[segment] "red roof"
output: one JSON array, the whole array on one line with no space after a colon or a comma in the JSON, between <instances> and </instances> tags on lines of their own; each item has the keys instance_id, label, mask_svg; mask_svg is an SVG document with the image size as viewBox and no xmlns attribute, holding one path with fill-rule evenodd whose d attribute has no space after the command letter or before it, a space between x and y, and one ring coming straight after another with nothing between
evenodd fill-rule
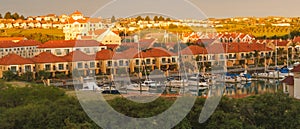
<instances>
[{"instance_id":1,"label":"red roof","mask_svg":"<svg viewBox=\"0 0 300 129\"><path fill-rule=\"evenodd\" d=\"M53 41L49 41L45 43L38 46L38 48L65 48L82 47L91 47L102 46L104 45L100 43L95 40L55 40Z\"/></svg>"},{"instance_id":2,"label":"red roof","mask_svg":"<svg viewBox=\"0 0 300 129\"><path fill-rule=\"evenodd\" d=\"M6 41L0 41L0 48L8 48L17 47L32 46L37 46L41 44L40 42L33 40L22 40L18 42L8 41L8 40Z\"/></svg>"},{"instance_id":3,"label":"red roof","mask_svg":"<svg viewBox=\"0 0 300 129\"><path fill-rule=\"evenodd\" d=\"M294 77L293 76L289 76L283 80L282 83L284 83L288 85L294 85Z\"/></svg>"},{"instance_id":4,"label":"red roof","mask_svg":"<svg viewBox=\"0 0 300 129\"><path fill-rule=\"evenodd\" d=\"M34 62L29 59L25 58L22 57L16 54L10 54L8 55L7 55L1 58L0 61L0 65L17 65L30 64L34 64Z\"/></svg>"},{"instance_id":5,"label":"red roof","mask_svg":"<svg viewBox=\"0 0 300 129\"><path fill-rule=\"evenodd\" d=\"M96 60L109 60L113 59L114 53L113 51L106 49L107 50L102 50L96 53Z\"/></svg>"},{"instance_id":6,"label":"red roof","mask_svg":"<svg viewBox=\"0 0 300 129\"><path fill-rule=\"evenodd\" d=\"M82 13L77 10L70 15L79 15L77 14L82 15Z\"/></svg>"},{"instance_id":7,"label":"red roof","mask_svg":"<svg viewBox=\"0 0 300 129\"><path fill-rule=\"evenodd\" d=\"M61 57L56 56L48 52L44 52L40 53L41 54L35 56L32 58L31 59L33 62L38 63L52 63L63 62L67 62L66 60Z\"/></svg>"},{"instance_id":8,"label":"red roof","mask_svg":"<svg viewBox=\"0 0 300 129\"><path fill-rule=\"evenodd\" d=\"M95 56L93 55L88 55L79 50L75 50L77 51L74 51L70 53L69 54L62 57L64 59L68 61L69 62L84 61L91 61L95 60Z\"/></svg>"},{"instance_id":9,"label":"red roof","mask_svg":"<svg viewBox=\"0 0 300 129\"><path fill-rule=\"evenodd\" d=\"M299 37L295 37L293 41L296 42L300 42L300 37L298 36Z\"/></svg>"},{"instance_id":10,"label":"red roof","mask_svg":"<svg viewBox=\"0 0 300 129\"><path fill-rule=\"evenodd\" d=\"M277 41L277 44L276 41L272 43L275 45L280 46L287 46L289 42L285 40L286 41Z\"/></svg>"},{"instance_id":11,"label":"red roof","mask_svg":"<svg viewBox=\"0 0 300 129\"><path fill-rule=\"evenodd\" d=\"M194 55L203 54L207 54L207 50L204 48L199 46L193 45L191 46L189 46L182 50L181 53L181 54L186 55Z\"/></svg>"},{"instance_id":12,"label":"red roof","mask_svg":"<svg viewBox=\"0 0 300 129\"><path fill-rule=\"evenodd\" d=\"M145 50L141 52L140 52L133 57L136 58L141 58L156 57L169 57L175 54L172 54L174 53L169 52L166 50L162 48L151 48L146 50Z\"/></svg>"},{"instance_id":13,"label":"red roof","mask_svg":"<svg viewBox=\"0 0 300 129\"><path fill-rule=\"evenodd\" d=\"M292 72L300 72L300 65L298 65L294 67L295 68L290 71Z\"/></svg>"}]
</instances>

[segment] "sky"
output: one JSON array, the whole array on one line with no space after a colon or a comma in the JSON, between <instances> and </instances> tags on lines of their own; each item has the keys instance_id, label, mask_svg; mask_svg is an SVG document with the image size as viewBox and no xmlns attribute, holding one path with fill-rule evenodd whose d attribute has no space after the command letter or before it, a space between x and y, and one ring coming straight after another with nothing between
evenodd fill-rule
<instances>
[{"instance_id":1,"label":"sky","mask_svg":"<svg viewBox=\"0 0 300 129\"><path fill-rule=\"evenodd\" d=\"M78 10L86 16L95 17L102 17L107 18L113 15L117 17L126 17L138 15L142 15L148 13L161 14L180 19L187 18L201 19L204 18L225 18L229 17L252 16L256 17L275 16L300 17L300 0L0 0L0 12L3 16L8 11L13 13L16 12L25 16L39 16L53 13L58 15L65 14L70 14L76 10Z\"/></svg>"}]
</instances>

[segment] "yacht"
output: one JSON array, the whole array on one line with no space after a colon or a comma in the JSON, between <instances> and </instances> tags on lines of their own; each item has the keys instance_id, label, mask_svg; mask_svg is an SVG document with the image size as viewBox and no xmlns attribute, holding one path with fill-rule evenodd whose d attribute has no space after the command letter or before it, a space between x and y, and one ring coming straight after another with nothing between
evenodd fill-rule
<instances>
[{"instance_id":1,"label":"yacht","mask_svg":"<svg viewBox=\"0 0 300 129\"><path fill-rule=\"evenodd\" d=\"M149 86L142 85L141 83L141 85L136 83L131 84L127 85L124 87L128 90L139 91L148 91L149 90Z\"/></svg>"}]
</instances>

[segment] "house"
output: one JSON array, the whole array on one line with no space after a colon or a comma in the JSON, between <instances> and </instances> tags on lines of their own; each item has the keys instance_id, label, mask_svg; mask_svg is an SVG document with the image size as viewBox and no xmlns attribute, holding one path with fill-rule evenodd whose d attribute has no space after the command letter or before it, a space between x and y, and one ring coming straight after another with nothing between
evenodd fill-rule
<instances>
[{"instance_id":1,"label":"house","mask_svg":"<svg viewBox=\"0 0 300 129\"><path fill-rule=\"evenodd\" d=\"M87 33L83 33L82 35L78 35L77 39L82 40L95 40L102 43L106 45L107 44L115 44L120 45L121 43L121 37L112 31L108 29L97 29L99 30L90 31Z\"/></svg>"},{"instance_id":2,"label":"house","mask_svg":"<svg viewBox=\"0 0 300 129\"><path fill-rule=\"evenodd\" d=\"M299 99L300 99L300 65L296 66L290 71L294 74L294 76L290 76L286 78L282 81L283 85L283 89L284 93L290 94L288 95L294 98Z\"/></svg>"},{"instance_id":3,"label":"house","mask_svg":"<svg viewBox=\"0 0 300 129\"><path fill-rule=\"evenodd\" d=\"M93 75L97 74L96 71L98 69L97 67L98 65L96 63L96 56L94 55L88 55L79 50L74 50L76 51L71 52L68 54L62 57L64 59L67 61L68 61L68 69L70 72L71 70L73 74L78 74L82 76ZM75 72L77 73L74 73Z\"/></svg>"},{"instance_id":4,"label":"house","mask_svg":"<svg viewBox=\"0 0 300 129\"><path fill-rule=\"evenodd\" d=\"M22 38L10 38L12 39L7 38L4 40L0 41L0 57L6 56L6 55L14 53L25 58L29 58L34 56L38 54L40 52L37 50L37 46L41 44L40 42L33 40L23 40L24 38L20 37Z\"/></svg>"},{"instance_id":5,"label":"house","mask_svg":"<svg viewBox=\"0 0 300 129\"><path fill-rule=\"evenodd\" d=\"M48 52L43 52L31 58L31 59L35 64L35 69L36 71L40 71L43 70L51 73L54 78L56 74L61 73L65 73L63 74L68 75L70 71L69 70L69 66L67 60L64 59L64 58L56 56Z\"/></svg>"},{"instance_id":6,"label":"house","mask_svg":"<svg viewBox=\"0 0 300 129\"><path fill-rule=\"evenodd\" d=\"M3 73L6 71L11 71L15 73L16 74L21 75L27 72L34 72L34 62L32 60L25 58L24 58L16 54L12 53L13 54L9 54L1 58L0 59L0 78L3 78Z\"/></svg>"},{"instance_id":7,"label":"house","mask_svg":"<svg viewBox=\"0 0 300 129\"><path fill-rule=\"evenodd\" d=\"M66 19L66 23L64 29L63 27L63 31L65 34L65 40L71 40L76 39L76 38L79 34L86 33L89 31L93 30L93 31L97 29L103 29L103 24L102 24L100 19L98 18L88 18L84 17L82 13L78 11L74 11L76 12L72 13L68 19Z\"/></svg>"},{"instance_id":8,"label":"house","mask_svg":"<svg viewBox=\"0 0 300 129\"><path fill-rule=\"evenodd\" d=\"M39 51L44 52L49 52L57 56L64 56L74 51L79 50L89 55L91 55L97 53L97 52L108 48L103 44L94 40L52 40L54 41L49 41L45 43L40 45L37 47Z\"/></svg>"}]
</instances>

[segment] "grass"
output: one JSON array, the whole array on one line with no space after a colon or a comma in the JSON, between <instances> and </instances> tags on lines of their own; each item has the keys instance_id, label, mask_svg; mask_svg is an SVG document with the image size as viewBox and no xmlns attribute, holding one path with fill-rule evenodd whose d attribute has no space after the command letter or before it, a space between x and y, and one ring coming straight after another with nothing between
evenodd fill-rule
<instances>
[{"instance_id":1,"label":"grass","mask_svg":"<svg viewBox=\"0 0 300 129\"><path fill-rule=\"evenodd\" d=\"M57 28L49 29L34 28L32 29L21 29L14 28L10 29L4 29L0 30L0 36L9 36L7 37L18 34L23 35L28 35L36 33L39 33L47 35L60 36L64 36L63 30L61 29L55 29Z\"/></svg>"}]
</instances>

